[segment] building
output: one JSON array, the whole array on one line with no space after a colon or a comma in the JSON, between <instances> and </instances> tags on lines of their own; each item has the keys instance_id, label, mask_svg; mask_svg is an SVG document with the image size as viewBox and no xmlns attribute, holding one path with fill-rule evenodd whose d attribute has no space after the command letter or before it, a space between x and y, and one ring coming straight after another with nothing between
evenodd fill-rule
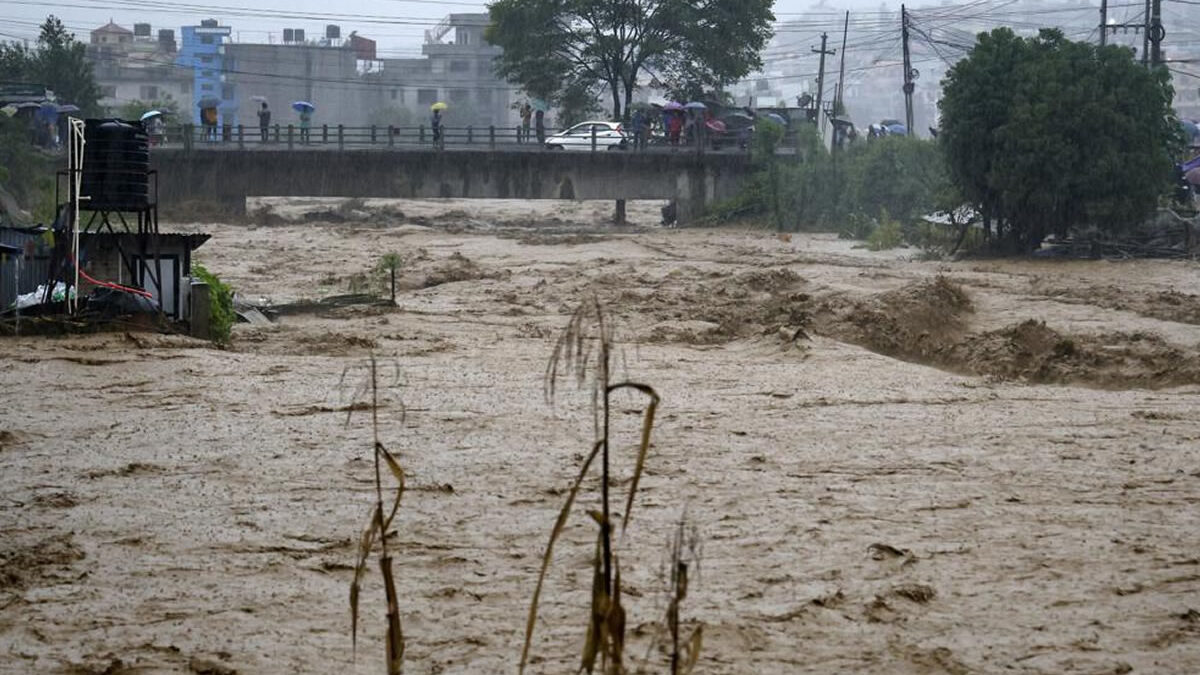
<instances>
[{"instance_id":1,"label":"building","mask_svg":"<svg viewBox=\"0 0 1200 675\"><path fill-rule=\"evenodd\" d=\"M249 128L258 127L257 114L261 101L266 101L273 112L272 121L281 125L298 124L300 118L290 107L294 101L310 101L315 107L312 123L316 128L323 124L355 126L366 126L369 110L365 103L370 85L359 75L355 50L328 39L320 42L286 42L282 44L229 44L225 51L226 82L247 104L226 120L232 124L242 124Z\"/></svg>"},{"instance_id":2,"label":"building","mask_svg":"<svg viewBox=\"0 0 1200 675\"><path fill-rule=\"evenodd\" d=\"M90 32L90 45L98 47L104 47L120 49L128 49L133 41L133 31L115 24L111 18L109 23Z\"/></svg>"},{"instance_id":3,"label":"building","mask_svg":"<svg viewBox=\"0 0 1200 675\"><path fill-rule=\"evenodd\" d=\"M185 118L189 107L192 123L200 125L200 103L206 99L217 103L220 124L235 123L240 106L236 86L228 81L225 60L226 44L231 34L231 27L219 26L216 20L206 19L198 26L182 26L181 31L181 45L174 63L191 71L192 83L192 96L180 109Z\"/></svg>"},{"instance_id":4,"label":"building","mask_svg":"<svg viewBox=\"0 0 1200 675\"><path fill-rule=\"evenodd\" d=\"M174 29L159 30L157 37L152 37L150 24L138 23L132 31L111 22L91 31L87 52L101 93L100 104L113 114L122 106L134 101L150 102L174 99L184 106L191 100L192 86L192 73L175 64L176 48Z\"/></svg>"},{"instance_id":5,"label":"building","mask_svg":"<svg viewBox=\"0 0 1200 675\"><path fill-rule=\"evenodd\" d=\"M422 116L428 114L431 104L440 101L448 102L447 122L449 126L508 126L516 124L516 112L510 107L517 89L494 73L494 60L502 51L484 40L484 31L489 23L489 15L484 13L449 14L433 29L426 31L422 52L424 58L382 60L379 71L367 75L378 87L373 107L377 109L405 108Z\"/></svg>"}]
</instances>

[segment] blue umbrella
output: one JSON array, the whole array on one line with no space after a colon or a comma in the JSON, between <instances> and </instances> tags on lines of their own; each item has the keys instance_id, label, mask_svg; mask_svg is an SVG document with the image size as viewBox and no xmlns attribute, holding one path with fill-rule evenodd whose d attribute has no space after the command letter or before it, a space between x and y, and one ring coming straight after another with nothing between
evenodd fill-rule
<instances>
[{"instance_id":1,"label":"blue umbrella","mask_svg":"<svg viewBox=\"0 0 1200 675\"><path fill-rule=\"evenodd\" d=\"M152 110L143 114L139 119L144 122L155 117L161 117L164 113L160 111L156 110Z\"/></svg>"},{"instance_id":2,"label":"blue umbrella","mask_svg":"<svg viewBox=\"0 0 1200 675\"><path fill-rule=\"evenodd\" d=\"M776 113L766 113L765 118L770 120L782 126L788 126L788 122L786 118Z\"/></svg>"},{"instance_id":3,"label":"blue umbrella","mask_svg":"<svg viewBox=\"0 0 1200 675\"><path fill-rule=\"evenodd\" d=\"M536 111L542 111L543 113L548 111L549 107L547 103L544 99L540 98L534 98L531 102L531 108Z\"/></svg>"},{"instance_id":4,"label":"blue umbrella","mask_svg":"<svg viewBox=\"0 0 1200 675\"><path fill-rule=\"evenodd\" d=\"M683 106L685 110L703 110L708 108L704 103L696 101L691 102Z\"/></svg>"},{"instance_id":5,"label":"blue umbrella","mask_svg":"<svg viewBox=\"0 0 1200 675\"><path fill-rule=\"evenodd\" d=\"M312 103L305 101L297 101L292 103L292 108L298 112L311 112L315 111L315 107Z\"/></svg>"},{"instance_id":6,"label":"blue umbrella","mask_svg":"<svg viewBox=\"0 0 1200 675\"><path fill-rule=\"evenodd\" d=\"M57 112L61 114L64 113L80 112L80 109L77 105L70 104L63 105L57 106Z\"/></svg>"},{"instance_id":7,"label":"blue umbrella","mask_svg":"<svg viewBox=\"0 0 1200 675\"><path fill-rule=\"evenodd\" d=\"M908 134L908 131L906 126L902 124L893 124L885 126L885 127L889 135L897 135L904 136Z\"/></svg>"}]
</instances>

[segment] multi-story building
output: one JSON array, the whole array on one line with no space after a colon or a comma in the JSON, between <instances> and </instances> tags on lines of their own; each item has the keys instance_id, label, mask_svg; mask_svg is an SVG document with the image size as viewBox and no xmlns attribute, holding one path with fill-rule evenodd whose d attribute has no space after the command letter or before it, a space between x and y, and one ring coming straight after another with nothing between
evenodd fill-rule
<instances>
[{"instance_id":1,"label":"multi-story building","mask_svg":"<svg viewBox=\"0 0 1200 675\"><path fill-rule=\"evenodd\" d=\"M366 125L369 111L364 102L377 97L368 95L371 86L359 75L357 53L335 37L315 42L286 42L282 44L229 44L225 52L226 80L246 103L229 122L257 127L257 112L262 101L267 102L272 112L272 122L283 125L299 122L298 115L290 107L294 101L309 101L315 106L312 122L316 127L322 124L356 126Z\"/></svg>"},{"instance_id":2,"label":"multi-story building","mask_svg":"<svg viewBox=\"0 0 1200 675\"><path fill-rule=\"evenodd\" d=\"M159 30L157 38L152 37L150 24L143 23L135 24L132 31L111 22L92 31L87 49L102 96L99 103L113 115L122 106L134 101L150 102L174 99L185 107L191 99L192 76L190 71L180 68L174 63L176 48L174 30L167 29Z\"/></svg>"},{"instance_id":3,"label":"multi-story building","mask_svg":"<svg viewBox=\"0 0 1200 675\"><path fill-rule=\"evenodd\" d=\"M190 70L193 84L191 100L183 107L190 108L190 116L194 124L200 124L200 103L207 99L217 103L220 124L235 123L239 108L238 93L234 84L228 81L225 63L226 43L231 34L231 27L220 26L216 20L206 19L198 26L185 26L181 28L181 45L175 63ZM186 117L189 113L182 109L180 114Z\"/></svg>"},{"instance_id":4,"label":"multi-story building","mask_svg":"<svg viewBox=\"0 0 1200 675\"><path fill-rule=\"evenodd\" d=\"M449 105L446 124L453 126L473 125L506 127L516 122L516 114L511 105L517 89L494 73L494 60L501 52L500 48L485 42L484 31L490 21L487 13L450 14L434 28L426 31L422 52L425 58L383 59L377 72L368 74L368 79L378 87L374 108L398 107L407 108L419 114L427 114L432 103L443 101Z\"/></svg>"}]
</instances>

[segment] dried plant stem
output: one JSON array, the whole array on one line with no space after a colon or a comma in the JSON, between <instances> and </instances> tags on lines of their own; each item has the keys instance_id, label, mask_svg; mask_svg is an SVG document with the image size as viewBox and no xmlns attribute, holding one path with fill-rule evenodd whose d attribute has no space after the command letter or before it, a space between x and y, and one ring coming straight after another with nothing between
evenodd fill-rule
<instances>
[{"instance_id":1,"label":"dried plant stem","mask_svg":"<svg viewBox=\"0 0 1200 675\"><path fill-rule=\"evenodd\" d=\"M558 340L547 366L545 378L547 400L552 402L559 375L565 373L572 374L580 386L591 389L593 417L597 439L585 461L554 526L544 555L526 625L526 635L519 670L523 672L528 660L540 595L552 555L552 548L563 530L581 484L596 457L600 457L600 486L601 510L589 512L599 527L593 564L592 601L581 671L593 672L598 659L602 670L609 675L622 675L625 671L624 664L626 615L621 603L620 575L612 540L613 526L610 489L611 475L610 459L612 395L623 389L631 389L646 395L650 400L644 412L638 454L622 522L622 535L628 527L634 501L648 452L656 411L660 398L655 390L648 385L627 381L611 384L611 364L614 342L611 327L597 298L593 297L576 310Z\"/></svg>"},{"instance_id":2,"label":"dried plant stem","mask_svg":"<svg viewBox=\"0 0 1200 675\"><path fill-rule=\"evenodd\" d=\"M379 565L384 584L387 607L386 662L388 675L399 675L402 671L405 644L399 612L391 557L388 553L386 541L388 530L399 508L405 488L405 473L397 460L379 440L378 423L379 400L378 394L377 364L373 354L370 360L369 381L371 397L371 411L376 499L369 523L360 540L356 568L350 591L350 603L352 615L352 641L356 648L359 597L368 559L374 547L375 538L379 539L380 553ZM397 483L395 499L389 514L384 518L383 483L381 464L386 464Z\"/></svg>"}]
</instances>

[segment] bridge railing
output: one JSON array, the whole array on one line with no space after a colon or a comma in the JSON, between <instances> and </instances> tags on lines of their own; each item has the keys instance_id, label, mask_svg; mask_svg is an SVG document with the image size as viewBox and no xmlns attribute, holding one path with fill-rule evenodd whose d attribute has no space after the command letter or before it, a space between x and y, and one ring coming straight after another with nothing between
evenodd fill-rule
<instances>
[{"instance_id":1,"label":"bridge railing","mask_svg":"<svg viewBox=\"0 0 1200 675\"><path fill-rule=\"evenodd\" d=\"M227 125L212 127L183 124L166 126L162 134L151 139L155 145L186 148L227 148L269 150L374 148L493 149L538 151L551 149L543 142L564 129L546 128L540 141L535 129L527 131L520 127L443 127L439 136L426 125L406 126L352 126L321 124L304 128L294 124L277 124L264 128L241 125ZM715 152L726 153L749 152L749 132L728 132L719 136L708 135L702 143L694 143L682 138L673 143L659 133L651 133L640 144L631 132L625 131L624 142L618 144L594 132L589 136L575 137L570 149L595 152L617 149L640 152L670 152L691 151L700 154ZM787 133L780 147L785 153L796 147L796 133Z\"/></svg>"}]
</instances>

